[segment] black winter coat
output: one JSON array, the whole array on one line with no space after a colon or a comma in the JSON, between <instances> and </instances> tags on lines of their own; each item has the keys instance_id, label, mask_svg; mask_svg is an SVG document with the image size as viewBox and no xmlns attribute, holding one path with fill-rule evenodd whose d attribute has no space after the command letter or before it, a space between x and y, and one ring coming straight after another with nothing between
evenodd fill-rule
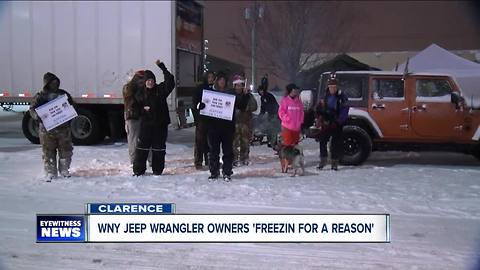
<instances>
[{"instance_id":1,"label":"black winter coat","mask_svg":"<svg viewBox=\"0 0 480 270\"><path fill-rule=\"evenodd\" d=\"M192 111L194 118L194 122L197 123L204 120L203 116L199 114L200 109L199 111L198 106L200 102L201 104L203 92L204 89L208 90L212 90L211 86L207 84L209 83L207 82L203 82L202 84L198 86L192 98L192 102L193 106Z\"/></svg>"},{"instance_id":2,"label":"black winter coat","mask_svg":"<svg viewBox=\"0 0 480 270\"><path fill-rule=\"evenodd\" d=\"M174 77L170 72L166 71L162 74L164 74L165 81L159 84L157 84L151 89L146 89L145 87L140 91L138 91L135 97L139 104L142 111L140 118L142 122L141 126L166 126L171 123L167 101L168 97L173 90L175 86ZM150 107L149 111L142 109L146 106Z\"/></svg>"},{"instance_id":3,"label":"black winter coat","mask_svg":"<svg viewBox=\"0 0 480 270\"><path fill-rule=\"evenodd\" d=\"M271 116L276 116L278 113L279 106L278 103L272 93L267 92L262 96L261 97L261 109L260 113L261 115L267 113Z\"/></svg>"}]
</instances>

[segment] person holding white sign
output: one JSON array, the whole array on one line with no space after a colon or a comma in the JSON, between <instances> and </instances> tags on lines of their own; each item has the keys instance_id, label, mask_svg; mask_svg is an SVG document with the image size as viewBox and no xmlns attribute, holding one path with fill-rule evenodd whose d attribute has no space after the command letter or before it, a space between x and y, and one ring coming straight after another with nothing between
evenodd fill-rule
<instances>
[{"instance_id":1,"label":"person holding white sign","mask_svg":"<svg viewBox=\"0 0 480 270\"><path fill-rule=\"evenodd\" d=\"M43 154L44 168L46 173L47 181L49 182L53 179L57 178L59 172L62 177L70 177L70 173L69 170L73 153L73 145L71 137L70 121L67 122L47 131L42 121L42 115L38 115L35 109L63 95L67 95L70 106L74 104L73 100L69 93L63 89L59 89L60 83L60 79L52 73L48 72L43 77L44 86L42 90L34 96L33 101L30 107L30 113L33 119L39 122L39 136L42 147ZM57 164L57 151L58 153L58 167Z\"/></svg>"},{"instance_id":2,"label":"person holding white sign","mask_svg":"<svg viewBox=\"0 0 480 270\"><path fill-rule=\"evenodd\" d=\"M220 167L219 156L221 147L223 154L222 160L223 162L222 170L224 181L231 181L233 162L233 142L235 130L235 117L233 113L234 108L244 110L247 104L245 98L240 95L235 95L235 91L227 89L227 76L223 73L219 72L216 79L213 91L204 90L202 96L201 101L198 105L198 109L200 110L200 114L204 115L207 128L207 134L209 149L209 169L211 174L208 180L215 181L220 175ZM206 115L203 111L208 109L212 110ZM232 100L234 104L231 104Z\"/></svg>"}]
</instances>

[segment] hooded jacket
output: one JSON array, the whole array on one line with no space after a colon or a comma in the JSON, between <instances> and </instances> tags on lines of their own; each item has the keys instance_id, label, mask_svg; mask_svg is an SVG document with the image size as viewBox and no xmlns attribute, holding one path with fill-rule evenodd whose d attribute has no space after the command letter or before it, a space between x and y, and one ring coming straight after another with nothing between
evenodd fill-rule
<instances>
[{"instance_id":1,"label":"hooded jacket","mask_svg":"<svg viewBox=\"0 0 480 270\"><path fill-rule=\"evenodd\" d=\"M281 123L282 127L295 131L301 131L301 126L304 120L304 109L303 104L298 96L293 98L288 95L281 100L280 107L278 113Z\"/></svg>"},{"instance_id":2,"label":"hooded jacket","mask_svg":"<svg viewBox=\"0 0 480 270\"><path fill-rule=\"evenodd\" d=\"M140 79L141 81L141 75L135 74L131 80L131 81L126 84L123 89L124 106L125 120L138 120L142 112L142 108L137 100L134 96L142 89L137 85Z\"/></svg>"},{"instance_id":3,"label":"hooded jacket","mask_svg":"<svg viewBox=\"0 0 480 270\"><path fill-rule=\"evenodd\" d=\"M266 113L270 116L276 116L278 113L279 106L274 96L269 92L264 92L264 93L261 97L261 109L260 114L262 115Z\"/></svg>"},{"instance_id":4,"label":"hooded jacket","mask_svg":"<svg viewBox=\"0 0 480 270\"><path fill-rule=\"evenodd\" d=\"M316 115L323 117L324 121L330 124L334 123L338 125L344 125L348 117L349 107L347 104L348 99L346 95L339 89L335 95L331 95L328 89L327 89L324 97L318 104L315 109Z\"/></svg>"},{"instance_id":5,"label":"hooded jacket","mask_svg":"<svg viewBox=\"0 0 480 270\"><path fill-rule=\"evenodd\" d=\"M257 110L258 106L254 96L250 93L246 93L248 94L240 94L241 98L245 99L246 105L244 109L235 109L235 111L236 123L250 125L251 122L253 117L253 113Z\"/></svg>"},{"instance_id":6,"label":"hooded jacket","mask_svg":"<svg viewBox=\"0 0 480 270\"><path fill-rule=\"evenodd\" d=\"M171 123L169 114L169 110L167 102L168 97L175 87L174 77L168 70L164 69L163 72L164 78L164 82L155 85L150 90L145 87L136 93L135 97L142 111L140 117L142 121L142 126L148 125L146 126L156 125L160 126L167 125ZM145 70L145 82L149 79L155 79L155 75L149 70ZM146 106L151 107L148 111L142 108Z\"/></svg>"},{"instance_id":7,"label":"hooded jacket","mask_svg":"<svg viewBox=\"0 0 480 270\"><path fill-rule=\"evenodd\" d=\"M49 84L54 80L58 80L60 86L60 79L53 73L48 72L44 74L43 82L44 84L43 89L34 96L33 101L30 107L30 111L31 117L35 120L40 121L40 128L44 128L40 118L36 113L35 109L53 100L62 95L67 95L67 96L69 102L73 107L74 103L70 94L66 91L60 88L56 89L50 89ZM71 121L67 122L56 128L68 127Z\"/></svg>"}]
</instances>

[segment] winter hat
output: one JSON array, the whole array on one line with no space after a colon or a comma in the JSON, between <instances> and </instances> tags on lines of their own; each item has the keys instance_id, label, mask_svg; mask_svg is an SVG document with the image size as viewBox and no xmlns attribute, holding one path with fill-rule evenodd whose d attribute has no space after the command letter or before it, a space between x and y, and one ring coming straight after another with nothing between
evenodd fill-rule
<instances>
[{"instance_id":1,"label":"winter hat","mask_svg":"<svg viewBox=\"0 0 480 270\"><path fill-rule=\"evenodd\" d=\"M288 94L289 94L293 91L292 90L296 89L300 89L298 86L293 83L291 83L287 85L286 88Z\"/></svg>"},{"instance_id":2,"label":"winter hat","mask_svg":"<svg viewBox=\"0 0 480 270\"><path fill-rule=\"evenodd\" d=\"M149 70L145 70L144 73L145 77L144 75L145 79L144 77L145 81L146 81L150 79L153 79L156 83L156 78L153 72Z\"/></svg>"},{"instance_id":3,"label":"winter hat","mask_svg":"<svg viewBox=\"0 0 480 270\"><path fill-rule=\"evenodd\" d=\"M337 85L336 73L335 75L335 73L331 73L327 83L327 85Z\"/></svg>"},{"instance_id":4,"label":"winter hat","mask_svg":"<svg viewBox=\"0 0 480 270\"><path fill-rule=\"evenodd\" d=\"M233 85L238 84L240 84L245 83L245 82L242 77L243 76L237 75L236 74L233 78Z\"/></svg>"},{"instance_id":5,"label":"winter hat","mask_svg":"<svg viewBox=\"0 0 480 270\"><path fill-rule=\"evenodd\" d=\"M145 70L137 70L135 73L135 75L137 75L141 77L144 77L145 75Z\"/></svg>"},{"instance_id":6,"label":"winter hat","mask_svg":"<svg viewBox=\"0 0 480 270\"><path fill-rule=\"evenodd\" d=\"M43 79L44 87L45 87L52 81L56 79L57 80L60 82L59 78L54 74L50 72L48 72L44 74Z\"/></svg>"}]
</instances>

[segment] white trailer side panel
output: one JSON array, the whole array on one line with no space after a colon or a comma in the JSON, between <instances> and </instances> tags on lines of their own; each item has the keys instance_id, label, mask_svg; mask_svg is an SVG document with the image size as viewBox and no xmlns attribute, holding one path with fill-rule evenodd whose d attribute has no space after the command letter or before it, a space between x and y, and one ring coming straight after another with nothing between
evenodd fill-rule
<instances>
[{"instance_id":1,"label":"white trailer side panel","mask_svg":"<svg viewBox=\"0 0 480 270\"><path fill-rule=\"evenodd\" d=\"M60 78L62 87L67 90L70 91L73 96L78 96L78 86L75 84L76 80L76 72L75 51L76 47L75 38L76 34L75 29L75 18L76 12L73 7L73 2L66 2L61 1L57 2L53 2L53 41L51 45L53 49L53 69L55 70L55 74Z\"/></svg>"},{"instance_id":2,"label":"white trailer side panel","mask_svg":"<svg viewBox=\"0 0 480 270\"><path fill-rule=\"evenodd\" d=\"M96 28L97 12L96 4L93 2L86 2L75 2L77 43L76 49L77 73L76 77L78 96L85 95L96 96L97 82L97 51L96 44L97 32Z\"/></svg>"},{"instance_id":3,"label":"white trailer side panel","mask_svg":"<svg viewBox=\"0 0 480 270\"><path fill-rule=\"evenodd\" d=\"M145 29L143 49L143 57L146 67L154 72L158 82L163 81L163 74L159 68L154 63L156 59L163 61L172 74L175 74L174 56L175 54L174 42L175 30L171 25L175 25L175 22L172 18L174 2L168 1L147 1L144 5L144 27L141 29ZM167 101L168 101L169 105L174 105L175 93L172 93Z\"/></svg>"},{"instance_id":4,"label":"white trailer side panel","mask_svg":"<svg viewBox=\"0 0 480 270\"><path fill-rule=\"evenodd\" d=\"M0 4L0 62L0 94L9 92L11 93L13 88L12 71L11 67L12 65L11 49L12 43L11 38L11 6L6 2L1 1Z\"/></svg>"},{"instance_id":5,"label":"white trailer side panel","mask_svg":"<svg viewBox=\"0 0 480 270\"><path fill-rule=\"evenodd\" d=\"M32 2L32 47L32 59L33 63L32 70L33 83L30 87L35 92L41 90L43 86L43 74L49 71L54 72L54 47L51 42L54 38L54 30L53 11L52 4L49 2L38 1L40 2ZM62 88L65 83L65 81L62 77ZM59 73L58 76L62 76Z\"/></svg>"},{"instance_id":6,"label":"white trailer side panel","mask_svg":"<svg viewBox=\"0 0 480 270\"><path fill-rule=\"evenodd\" d=\"M33 88L32 63L32 44L31 2L15 2L15 7L11 11L11 34L10 38L5 40L11 40L12 44L11 48L12 66L12 73L13 87L12 91L18 91L18 93L32 92Z\"/></svg>"},{"instance_id":7,"label":"white trailer side panel","mask_svg":"<svg viewBox=\"0 0 480 270\"><path fill-rule=\"evenodd\" d=\"M61 80L61 87L71 92L72 96L79 98L86 94L90 97L102 98L107 94L113 97L121 98L121 89L136 69L151 69L157 76L159 82L164 78L154 63L157 58L163 61L170 70L174 73L174 37L173 18L175 2L171 1L53 1L36 1L26 2L14 1L0 3L0 55L2 62L0 66L0 93L7 91L13 96L29 91L32 95L43 87L42 77L44 73L49 71L58 75Z\"/></svg>"}]
</instances>

